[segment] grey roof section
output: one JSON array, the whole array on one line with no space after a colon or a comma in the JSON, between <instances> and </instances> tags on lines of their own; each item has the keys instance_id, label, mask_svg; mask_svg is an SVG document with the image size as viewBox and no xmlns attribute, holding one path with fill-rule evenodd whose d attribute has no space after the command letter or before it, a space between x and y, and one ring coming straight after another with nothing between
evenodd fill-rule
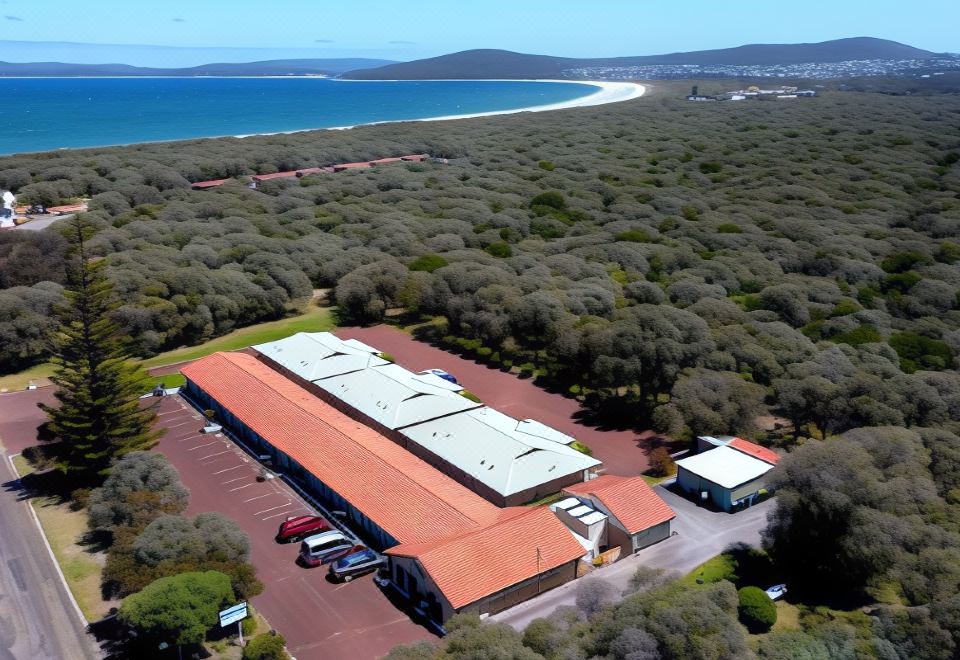
<instances>
[{"instance_id":1,"label":"grey roof section","mask_svg":"<svg viewBox=\"0 0 960 660\"><path fill-rule=\"evenodd\" d=\"M506 496L600 465L599 461L551 438L560 437L573 441L570 437L530 420L519 421L488 407L484 407L416 425L400 430L406 437L465 472L501 495Z\"/></svg>"},{"instance_id":2,"label":"grey roof section","mask_svg":"<svg viewBox=\"0 0 960 660\"><path fill-rule=\"evenodd\" d=\"M765 474L775 466L726 446L721 446L714 449L686 458L677 461L675 464L702 478L717 484L724 488L731 489L753 480Z\"/></svg>"},{"instance_id":3,"label":"grey roof section","mask_svg":"<svg viewBox=\"0 0 960 660\"><path fill-rule=\"evenodd\" d=\"M391 364L378 356L379 351L356 340L342 340L327 331L315 333L298 333L284 339L253 346L257 351L276 363L308 381L312 381L383 365Z\"/></svg>"},{"instance_id":4,"label":"grey roof section","mask_svg":"<svg viewBox=\"0 0 960 660\"><path fill-rule=\"evenodd\" d=\"M436 380L447 382L437 376L415 374L395 364L384 365L314 381L316 385L389 429L394 430L476 408L481 405L451 391L447 386L438 384Z\"/></svg>"}]
</instances>

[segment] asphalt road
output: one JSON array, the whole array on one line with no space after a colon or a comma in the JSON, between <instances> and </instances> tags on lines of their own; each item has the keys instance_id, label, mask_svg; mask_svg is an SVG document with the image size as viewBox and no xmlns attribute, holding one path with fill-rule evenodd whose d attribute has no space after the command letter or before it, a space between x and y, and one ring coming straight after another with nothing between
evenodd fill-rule
<instances>
[{"instance_id":1,"label":"asphalt road","mask_svg":"<svg viewBox=\"0 0 960 660\"><path fill-rule=\"evenodd\" d=\"M0 499L0 660L55 660L92 659L100 657L71 603L65 588L47 551L5 452L0 450L0 474L4 483Z\"/></svg>"},{"instance_id":2,"label":"asphalt road","mask_svg":"<svg viewBox=\"0 0 960 660\"><path fill-rule=\"evenodd\" d=\"M639 567L644 566L675 572L678 576L688 573L707 560L721 553L730 546L741 542L753 546L760 545L760 532L766 525L767 515L774 505L774 500L768 500L749 509L732 514L710 511L662 487L657 487L656 491L678 514L671 527L676 535L597 571L593 575L571 582L491 617L494 620L507 623L520 631L534 619L547 616L560 606L575 605L576 588L583 579L600 579L611 584L614 593L619 594L627 587L630 578Z\"/></svg>"},{"instance_id":3,"label":"asphalt road","mask_svg":"<svg viewBox=\"0 0 960 660\"><path fill-rule=\"evenodd\" d=\"M31 220L16 228L23 231L40 231L45 229L54 223L60 220L65 220L73 217L73 213L68 215L58 216L45 215L41 216L36 216Z\"/></svg>"}]
</instances>

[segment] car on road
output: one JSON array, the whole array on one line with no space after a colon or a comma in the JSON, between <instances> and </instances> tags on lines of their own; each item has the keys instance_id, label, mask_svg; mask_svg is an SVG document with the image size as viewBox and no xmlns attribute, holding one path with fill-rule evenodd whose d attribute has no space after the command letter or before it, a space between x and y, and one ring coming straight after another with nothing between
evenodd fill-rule
<instances>
[{"instance_id":1,"label":"car on road","mask_svg":"<svg viewBox=\"0 0 960 660\"><path fill-rule=\"evenodd\" d=\"M345 556L332 563L329 569L330 576L335 580L350 581L355 577L377 570L386 564L386 558L369 549L365 549Z\"/></svg>"},{"instance_id":2,"label":"car on road","mask_svg":"<svg viewBox=\"0 0 960 660\"><path fill-rule=\"evenodd\" d=\"M787 588L785 584L780 584L769 587L765 591L765 592L771 600L777 600L787 593Z\"/></svg>"},{"instance_id":3,"label":"car on road","mask_svg":"<svg viewBox=\"0 0 960 660\"><path fill-rule=\"evenodd\" d=\"M328 531L323 533L311 536L302 541L299 558L303 565L310 567L315 567L335 560L356 551L364 549L339 531Z\"/></svg>"},{"instance_id":4,"label":"car on road","mask_svg":"<svg viewBox=\"0 0 960 660\"><path fill-rule=\"evenodd\" d=\"M458 380L454 376L443 370L439 369L428 369L418 372L423 375L433 375L443 379L451 383L455 384L459 384Z\"/></svg>"},{"instance_id":5,"label":"car on road","mask_svg":"<svg viewBox=\"0 0 960 660\"><path fill-rule=\"evenodd\" d=\"M301 515L287 518L281 523L275 540L280 543L300 541L307 537L331 530L332 528L328 521L322 517L314 515Z\"/></svg>"}]
</instances>

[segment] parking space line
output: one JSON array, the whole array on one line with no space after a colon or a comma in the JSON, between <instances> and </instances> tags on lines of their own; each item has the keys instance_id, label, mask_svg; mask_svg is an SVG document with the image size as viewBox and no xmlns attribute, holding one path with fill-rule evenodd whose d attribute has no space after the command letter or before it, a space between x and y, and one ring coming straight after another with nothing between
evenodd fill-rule
<instances>
[{"instance_id":1,"label":"parking space line","mask_svg":"<svg viewBox=\"0 0 960 660\"><path fill-rule=\"evenodd\" d=\"M228 449L223 451L208 455L197 459L198 461L202 461L209 458L227 453L229 453L233 450Z\"/></svg>"},{"instance_id":2,"label":"parking space line","mask_svg":"<svg viewBox=\"0 0 960 660\"><path fill-rule=\"evenodd\" d=\"M241 477L237 477L232 479L230 479L224 482L221 482L222 486L233 482L239 480L247 478L242 476Z\"/></svg>"},{"instance_id":3,"label":"parking space line","mask_svg":"<svg viewBox=\"0 0 960 660\"><path fill-rule=\"evenodd\" d=\"M238 469L246 466L242 464L229 468L224 469L213 473L215 475L220 474L227 471Z\"/></svg>"},{"instance_id":4,"label":"parking space line","mask_svg":"<svg viewBox=\"0 0 960 660\"><path fill-rule=\"evenodd\" d=\"M194 447L189 448L188 451L194 451L194 450L210 446L215 444L219 441L214 441L202 445L198 445Z\"/></svg>"},{"instance_id":5,"label":"parking space line","mask_svg":"<svg viewBox=\"0 0 960 660\"><path fill-rule=\"evenodd\" d=\"M260 495L250 498L243 500L244 502L248 502L277 494L278 493L265 493L267 494Z\"/></svg>"},{"instance_id":6,"label":"parking space line","mask_svg":"<svg viewBox=\"0 0 960 660\"><path fill-rule=\"evenodd\" d=\"M291 506L294 504L292 501L289 501L285 504L276 506L256 512L255 511L254 515L258 515L272 511L277 509L284 508Z\"/></svg>"},{"instance_id":7,"label":"parking space line","mask_svg":"<svg viewBox=\"0 0 960 660\"><path fill-rule=\"evenodd\" d=\"M257 484L253 483L250 483L248 484L247 484L230 489L229 490L228 492L232 492L255 485Z\"/></svg>"}]
</instances>

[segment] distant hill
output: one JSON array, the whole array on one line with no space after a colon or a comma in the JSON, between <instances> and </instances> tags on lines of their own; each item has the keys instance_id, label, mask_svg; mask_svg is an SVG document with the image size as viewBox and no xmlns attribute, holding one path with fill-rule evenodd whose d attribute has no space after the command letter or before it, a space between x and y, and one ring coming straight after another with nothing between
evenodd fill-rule
<instances>
[{"instance_id":1,"label":"distant hill","mask_svg":"<svg viewBox=\"0 0 960 660\"><path fill-rule=\"evenodd\" d=\"M349 72L341 77L354 79L443 79L518 78L522 79L567 77L564 72L570 69L588 67L622 67L663 64L738 65L777 65L836 62L850 60L897 59L926 59L936 55L932 52L891 41L867 37L859 37L808 44L755 44L725 49L647 56L604 58L566 58L518 53L501 50L470 50L432 58Z\"/></svg>"},{"instance_id":2,"label":"distant hill","mask_svg":"<svg viewBox=\"0 0 960 660\"><path fill-rule=\"evenodd\" d=\"M186 68L162 68L140 67L121 64L76 64L56 62L12 63L0 61L0 77L40 76L253 76L296 75L310 74L335 76L346 72L380 67L396 63L390 60L355 58L336 58L332 59L300 59L272 60L244 63L215 63Z\"/></svg>"}]
</instances>

